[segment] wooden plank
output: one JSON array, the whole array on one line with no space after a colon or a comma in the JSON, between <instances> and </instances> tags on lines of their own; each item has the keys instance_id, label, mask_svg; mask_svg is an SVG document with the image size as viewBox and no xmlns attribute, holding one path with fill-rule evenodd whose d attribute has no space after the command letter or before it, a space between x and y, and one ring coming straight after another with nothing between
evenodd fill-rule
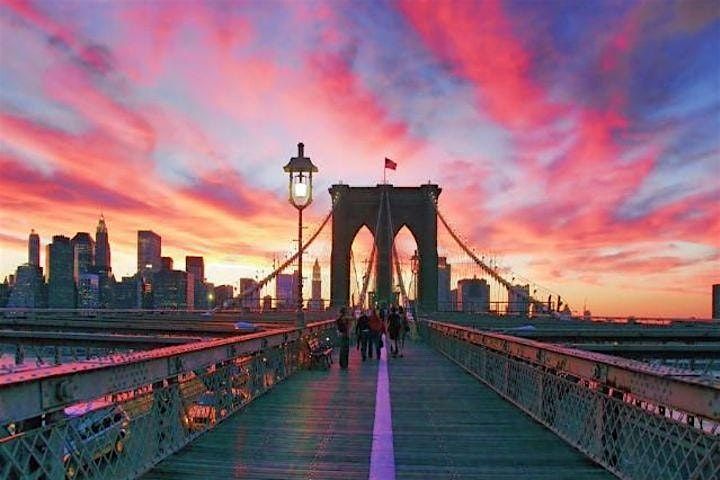
<instances>
[{"instance_id":1,"label":"wooden plank","mask_svg":"<svg viewBox=\"0 0 720 480\"><path fill-rule=\"evenodd\" d=\"M244 478L253 479L337 479L348 480L368 478L375 403L376 365L367 363L362 364L354 349L349 370L341 372L336 361L330 370L300 371L251 404L245 409L161 463L142 478L149 479Z\"/></svg>"},{"instance_id":2,"label":"wooden plank","mask_svg":"<svg viewBox=\"0 0 720 480\"><path fill-rule=\"evenodd\" d=\"M438 353L423 344L414 344L406 348L404 358L392 359L390 365L390 380L395 450L396 478L400 480L421 479L560 479L610 479L615 477L591 461Z\"/></svg>"},{"instance_id":3,"label":"wooden plank","mask_svg":"<svg viewBox=\"0 0 720 480\"><path fill-rule=\"evenodd\" d=\"M513 479L520 478L555 479L560 478L607 479L615 478L446 359L421 343L407 346L405 358L390 359L390 382L397 479ZM335 363L330 371L302 371L276 387L272 391L162 463L142 478L148 480L206 478L293 479L368 479L375 404L377 359L361 363L356 351L352 349L349 371L341 371Z\"/></svg>"}]
</instances>

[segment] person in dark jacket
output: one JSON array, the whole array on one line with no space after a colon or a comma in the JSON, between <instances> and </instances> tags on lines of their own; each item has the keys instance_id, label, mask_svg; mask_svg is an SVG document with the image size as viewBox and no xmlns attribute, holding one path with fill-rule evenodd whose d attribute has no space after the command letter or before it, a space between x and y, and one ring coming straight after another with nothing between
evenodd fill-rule
<instances>
[{"instance_id":1,"label":"person in dark jacket","mask_svg":"<svg viewBox=\"0 0 720 480\"><path fill-rule=\"evenodd\" d=\"M371 334L367 311L364 311L359 317L355 329L356 338L361 352L362 360L364 362L369 354L371 357L371 344L370 340Z\"/></svg>"},{"instance_id":2,"label":"person in dark jacket","mask_svg":"<svg viewBox=\"0 0 720 480\"><path fill-rule=\"evenodd\" d=\"M388 333L390 340L390 351L393 357L395 357L399 354L398 341L399 337L402 326L402 320L395 307L392 307L391 311L388 317Z\"/></svg>"},{"instance_id":3,"label":"person in dark jacket","mask_svg":"<svg viewBox=\"0 0 720 480\"><path fill-rule=\"evenodd\" d=\"M340 344L340 353L339 364L342 369L348 369L349 345L349 338L350 320L347 314L346 308L342 307L340 310L340 314L336 321L336 324L339 336Z\"/></svg>"}]
</instances>

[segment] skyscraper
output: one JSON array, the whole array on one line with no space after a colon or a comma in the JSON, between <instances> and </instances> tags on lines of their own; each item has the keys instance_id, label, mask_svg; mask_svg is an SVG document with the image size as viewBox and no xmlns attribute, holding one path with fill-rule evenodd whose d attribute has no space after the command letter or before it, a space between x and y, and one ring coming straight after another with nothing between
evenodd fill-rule
<instances>
[{"instance_id":1,"label":"skyscraper","mask_svg":"<svg viewBox=\"0 0 720 480\"><path fill-rule=\"evenodd\" d=\"M296 289L296 283L297 271L292 274L278 274L276 277L276 309L292 309L296 307L297 300Z\"/></svg>"},{"instance_id":2,"label":"skyscraper","mask_svg":"<svg viewBox=\"0 0 720 480\"><path fill-rule=\"evenodd\" d=\"M457 308L464 312L488 312L490 305L490 287L485 279L480 279L474 278L472 279L465 279L458 281L457 288Z\"/></svg>"},{"instance_id":3,"label":"skyscraper","mask_svg":"<svg viewBox=\"0 0 720 480\"><path fill-rule=\"evenodd\" d=\"M312 289L311 298L309 302L308 309L317 311L324 310L324 303L322 299L322 295L321 290L322 290L321 273L321 268L319 264L317 257L313 266L312 277Z\"/></svg>"},{"instance_id":4,"label":"skyscraper","mask_svg":"<svg viewBox=\"0 0 720 480\"><path fill-rule=\"evenodd\" d=\"M713 284L712 287L712 319L720 319L720 284Z\"/></svg>"},{"instance_id":5,"label":"skyscraper","mask_svg":"<svg viewBox=\"0 0 720 480\"><path fill-rule=\"evenodd\" d=\"M194 301L193 275L186 272L175 270L165 270L165 269L153 274L153 307L157 309L193 309Z\"/></svg>"},{"instance_id":6,"label":"skyscraper","mask_svg":"<svg viewBox=\"0 0 720 480\"><path fill-rule=\"evenodd\" d=\"M164 256L162 257L161 258L161 266L160 271L165 270L169 271L170 270L174 270L174 262L172 257Z\"/></svg>"},{"instance_id":7,"label":"skyscraper","mask_svg":"<svg viewBox=\"0 0 720 480\"><path fill-rule=\"evenodd\" d=\"M33 229L29 235L28 248L28 264L36 267L40 267L40 239L38 234Z\"/></svg>"},{"instance_id":8,"label":"skyscraper","mask_svg":"<svg viewBox=\"0 0 720 480\"><path fill-rule=\"evenodd\" d=\"M202 309L208 308L208 292L205 285L204 260L202 256L186 256L185 260L186 268L186 272L191 273L194 279L194 294L195 308Z\"/></svg>"},{"instance_id":9,"label":"skyscraper","mask_svg":"<svg viewBox=\"0 0 720 480\"><path fill-rule=\"evenodd\" d=\"M234 289L232 285L222 285L214 287L215 305L222 308L227 306L232 300L234 295Z\"/></svg>"},{"instance_id":10,"label":"skyscraper","mask_svg":"<svg viewBox=\"0 0 720 480\"><path fill-rule=\"evenodd\" d=\"M522 315L527 316L529 313L530 302L529 304L529 285L513 285L508 291L508 303L507 314L512 315Z\"/></svg>"},{"instance_id":11,"label":"skyscraper","mask_svg":"<svg viewBox=\"0 0 720 480\"><path fill-rule=\"evenodd\" d=\"M255 310L259 310L260 306L260 290L254 290L253 293L243 297L240 300L241 307L250 309ZM257 285L257 281L251 278L240 278L239 285L240 295L248 290L253 288Z\"/></svg>"},{"instance_id":12,"label":"skyscraper","mask_svg":"<svg viewBox=\"0 0 720 480\"><path fill-rule=\"evenodd\" d=\"M85 232L78 232L71 241L71 245L73 252L73 277L77 285L81 274L90 272L95 262L95 243L90 235Z\"/></svg>"},{"instance_id":13,"label":"skyscraper","mask_svg":"<svg viewBox=\"0 0 720 480\"><path fill-rule=\"evenodd\" d=\"M38 266L32 265L22 265L17 268L15 284L10 293L7 306L9 308L43 308L47 307L45 295L45 285L42 278L41 270Z\"/></svg>"},{"instance_id":14,"label":"skyscraper","mask_svg":"<svg viewBox=\"0 0 720 480\"><path fill-rule=\"evenodd\" d=\"M77 280L77 308L82 309L96 309L100 307L100 274L96 273L81 273Z\"/></svg>"},{"instance_id":15,"label":"skyscraper","mask_svg":"<svg viewBox=\"0 0 720 480\"><path fill-rule=\"evenodd\" d=\"M96 231L95 246L95 265L101 270L107 272L111 272L111 257L108 233L104 218L105 217L101 214Z\"/></svg>"},{"instance_id":16,"label":"skyscraper","mask_svg":"<svg viewBox=\"0 0 720 480\"><path fill-rule=\"evenodd\" d=\"M204 260L202 256L186 256L186 271L193 274L196 282L204 282L205 278L204 271Z\"/></svg>"},{"instance_id":17,"label":"skyscraper","mask_svg":"<svg viewBox=\"0 0 720 480\"><path fill-rule=\"evenodd\" d=\"M141 308L142 304L142 283L138 276L136 275L129 277L122 277L121 281L114 284L113 289L112 301L111 306L116 309L134 309Z\"/></svg>"},{"instance_id":18,"label":"skyscraper","mask_svg":"<svg viewBox=\"0 0 720 480\"><path fill-rule=\"evenodd\" d=\"M47 246L46 271L48 282L48 308L75 308L75 286L73 276L73 256L70 238L61 235L53 236L53 242Z\"/></svg>"},{"instance_id":19,"label":"skyscraper","mask_svg":"<svg viewBox=\"0 0 720 480\"><path fill-rule=\"evenodd\" d=\"M138 231L137 264L138 271L144 273L160 271L161 265L161 237L151 231Z\"/></svg>"},{"instance_id":20,"label":"skyscraper","mask_svg":"<svg viewBox=\"0 0 720 480\"><path fill-rule=\"evenodd\" d=\"M447 257L438 257L438 311L450 311L454 309L451 306L450 298L451 284L451 266L447 261Z\"/></svg>"}]
</instances>

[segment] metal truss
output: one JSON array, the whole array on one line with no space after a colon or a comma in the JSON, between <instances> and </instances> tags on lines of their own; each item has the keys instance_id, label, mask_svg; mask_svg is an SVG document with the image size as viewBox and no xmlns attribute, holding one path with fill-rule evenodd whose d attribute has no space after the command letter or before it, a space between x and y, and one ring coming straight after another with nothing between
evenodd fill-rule
<instances>
[{"instance_id":1,"label":"metal truss","mask_svg":"<svg viewBox=\"0 0 720 480\"><path fill-rule=\"evenodd\" d=\"M498 335L430 321L421 321L421 332L428 343L571 445L622 479L653 480L672 479L715 480L720 478L720 383L711 379L683 378L682 371L665 368L651 368L638 362L564 348L503 335Z\"/></svg>"},{"instance_id":2,"label":"metal truss","mask_svg":"<svg viewBox=\"0 0 720 480\"><path fill-rule=\"evenodd\" d=\"M334 337L334 322L319 322L302 329L291 329L162 349L119 357L111 364L80 368L66 365L23 376L5 375L0 382L0 479L126 479L135 478L206 431L211 429L299 369L308 365L310 359L307 344L309 337Z\"/></svg>"}]
</instances>

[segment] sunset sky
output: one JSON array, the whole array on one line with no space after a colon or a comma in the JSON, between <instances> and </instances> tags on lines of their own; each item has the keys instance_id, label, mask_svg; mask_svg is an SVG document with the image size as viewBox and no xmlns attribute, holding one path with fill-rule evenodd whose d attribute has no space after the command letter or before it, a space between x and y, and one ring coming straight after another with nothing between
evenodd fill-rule
<instances>
[{"instance_id":1,"label":"sunset sky","mask_svg":"<svg viewBox=\"0 0 720 480\"><path fill-rule=\"evenodd\" d=\"M327 186L340 181L356 186L380 183L384 156L399 163L387 180L396 185L418 185L430 180L443 188L439 206L454 225L481 252L490 252L504 266L564 295L576 309L586 302L594 314L709 317L711 283L720 283L720 4L716 1L527 1L290 2L92 1L0 2L0 272L3 277L27 260L27 237L32 227L39 232L43 246L55 235L95 230L101 211L107 220L116 277L135 272L137 229L151 229L163 236L163 253L184 266L184 255L204 255L208 280L220 284L271 271L272 257L293 249L296 213L287 202L287 180L282 168L302 140L317 167L315 202L305 215L309 224L317 223L331 206ZM326 236L315 253L329 257Z\"/></svg>"}]
</instances>

